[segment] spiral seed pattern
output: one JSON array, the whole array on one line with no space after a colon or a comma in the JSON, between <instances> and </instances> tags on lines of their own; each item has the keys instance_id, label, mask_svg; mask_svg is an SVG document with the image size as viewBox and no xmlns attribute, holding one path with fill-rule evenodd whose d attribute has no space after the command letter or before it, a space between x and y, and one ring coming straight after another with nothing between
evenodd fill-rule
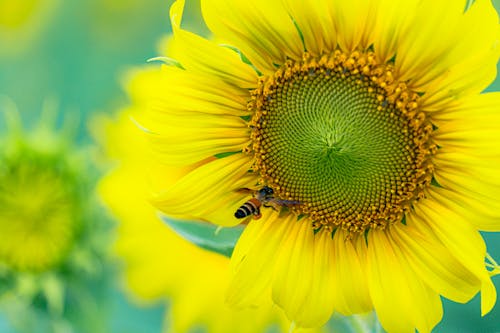
<instances>
[{"instance_id":1,"label":"spiral seed pattern","mask_svg":"<svg viewBox=\"0 0 500 333\"><path fill-rule=\"evenodd\" d=\"M432 140L432 125L423 111L419 110L419 96L393 77L392 65L377 63L373 54L357 52L347 54L337 51L333 54L315 58L306 53L301 61L288 61L270 77L261 79L249 105L254 114L249 124L252 129L252 144L246 151L255 157L254 171L261 174L261 183L272 187L279 198L301 202L293 208L295 213L309 216L314 222L312 227L333 229L340 227L351 232L362 232L368 228L379 228L395 222L401 222L405 213L415 201L423 197L426 189L431 183L433 171L432 156L437 149Z\"/></svg>"}]
</instances>

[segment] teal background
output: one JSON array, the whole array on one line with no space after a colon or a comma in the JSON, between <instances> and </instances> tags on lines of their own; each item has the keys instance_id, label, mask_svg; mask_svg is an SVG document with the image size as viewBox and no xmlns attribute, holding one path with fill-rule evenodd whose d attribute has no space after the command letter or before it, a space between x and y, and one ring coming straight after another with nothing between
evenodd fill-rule
<instances>
[{"instance_id":1,"label":"teal background","mask_svg":"<svg viewBox=\"0 0 500 333\"><path fill-rule=\"evenodd\" d=\"M79 115L82 119L78 135L81 144L92 142L87 125L87 121L96 113L112 114L127 103L127 99L121 87L120 79L125 71L135 66L145 64L147 59L157 56L157 41L171 30L167 12L172 0L151 0L137 1L140 5L131 5L132 9L104 6L107 1L93 0L82 1L72 0L62 0L50 20L34 39L19 53L12 55L0 55L0 95L6 95L17 105L27 126L37 122L45 99L52 99L58 101L61 118L67 113ZM96 297L106 298L106 302L102 302L108 316L103 323L105 331L124 333L131 332L152 333L161 331L165 305L141 307L130 300L122 293L118 275L106 284L106 289L95 293ZM479 297L464 305L444 301L445 316L434 332L447 332L500 333L500 301L484 319L480 317ZM500 259L500 233L484 233L490 252L494 258ZM192 30L204 31L200 24L200 17L195 1L187 1L192 20L185 23ZM0 320L0 332L13 332L5 320ZM500 77L487 90L500 91ZM500 276L493 280L500 291ZM0 130L5 131L5 125L0 117ZM495 1L496 8L500 8L500 1ZM10 45L0 45L2 49ZM134 3L130 0L124 3Z\"/></svg>"}]
</instances>

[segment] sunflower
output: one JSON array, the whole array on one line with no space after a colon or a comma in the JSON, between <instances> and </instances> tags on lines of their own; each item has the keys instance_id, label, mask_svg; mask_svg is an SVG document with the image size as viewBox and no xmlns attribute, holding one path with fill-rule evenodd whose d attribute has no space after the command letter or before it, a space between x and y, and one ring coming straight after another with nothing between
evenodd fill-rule
<instances>
[{"instance_id":1,"label":"sunflower","mask_svg":"<svg viewBox=\"0 0 500 333\"><path fill-rule=\"evenodd\" d=\"M0 139L0 233L2 237L0 244L0 310L18 332L48 331L57 332L76 329L73 312L88 315L94 310L87 302L90 297L95 297L96 293L89 288L89 283L104 282L104 269L101 265L105 257L109 226L107 220L97 216L97 203L92 200L92 170L85 161L88 156L88 150L73 145L74 125L66 118L64 127L56 130L54 108L48 103L38 124L26 131L23 127L21 118L14 104L9 99L2 97L0 101L1 122L7 125ZM88 328L93 330L102 323L102 318L96 316Z\"/></svg>"},{"instance_id":2,"label":"sunflower","mask_svg":"<svg viewBox=\"0 0 500 333\"><path fill-rule=\"evenodd\" d=\"M500 231L498 194L500 190L498 146L500 138L499 93L480 93L493 81L500 52L498 16L490 1L476 1L468 7L465 1L407 1L403 6L393 0L365 1L237 1L203 0L201 4L205 21L215 37L207 40L181 28L183 1L176 1L170 9L174 35L161 71L138 79L133 89L150 94L135 117L147 133L158 158L166 164L193 169L172 185L161 188L161 175L152 181L160 188L151 201L168 216L197 218L228 227L242 222L234 213L251 197L244 189L254 190L263 207L247 207L245 214L261 218L242 221L249 222L232 255L232 278L226 301L237 307L251 306L272 298L300 328L321 325L335 312L347 315L375 310L384 328L390 332L430 332L443 316L441 296L463 304L481 291L481 314L487 314L496 303L496 293L486 261L486 247L479 231Z\"/></svg>"},{"instance_id":3,"label":"sunflower","mask_svg":"<svg viewBox=\"0 0 500 333\"><path fill-rule=\"evenodd\" d=\"M170 304L165 314L165 332L190 332L198 328L208 332L224 333L241 332L262 332L275 326L281 332L288 331L288 322L270 302L258 309L235 310L227 306L224 301L224 292L230 280L229 258L203 249L187 241L166 226L158 216L156 209L148 203L146 194L149 190L145 184L144 170L148 168L159 174L168 175L173 178L187 172L183 168L167 167L153 162L148 151L146 141L137 128L130 120L130 111L120 112L117 122L107 118L98 120L100 129L97 134L105 148L107 157L113 160L119 161L119 165L100 181L100 192L103 200L119 222L114 254L124 263L125 281L129 294L140 303L163 302ZM125 143L122 139L124 134L129 138ZM302 330L303 333L321 331Z\"/></svg>"}]
</instances>

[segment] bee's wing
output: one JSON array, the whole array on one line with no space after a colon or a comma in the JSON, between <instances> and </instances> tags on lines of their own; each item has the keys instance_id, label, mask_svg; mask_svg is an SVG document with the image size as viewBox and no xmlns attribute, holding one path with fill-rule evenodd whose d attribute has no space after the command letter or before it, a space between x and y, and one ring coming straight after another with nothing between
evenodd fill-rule
<instances>
[{"instance_id":1,"label":"bee's wing","mask_svg":"<svg viewBox=\"0 0 500 333\"><path fill-rule=\"evenodd\" d=\"M249 188L241 188L236 190L237 193L248 194L254 194L256 191Z\"/></svg>"},{"instance_id":2,"label":"bee's wing","mask_svg":"<svg viewBox=\"0 0 500 333\"><path fill-rule=\"evenodd\" d=\"M296 205L300 204L300 202L295 200L285 200L273 198L274 199L269 200L269 202L279 205L283 206L287 206Z\"/></svg>"}]
</instances>

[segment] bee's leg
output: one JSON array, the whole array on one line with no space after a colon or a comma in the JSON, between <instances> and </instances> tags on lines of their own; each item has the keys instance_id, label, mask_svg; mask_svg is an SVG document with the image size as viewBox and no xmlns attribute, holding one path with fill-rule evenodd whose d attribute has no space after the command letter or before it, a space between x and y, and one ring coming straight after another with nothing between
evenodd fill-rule
<instances>
[{"instance_id":1,"label":"bee's leg","mask_svg":"<svg viewBox=\"0 0 500 333\"><path fill-rule=\"evenodd\" d=\"M260 219L262 215L260 211L260 208L258 208L253 214L253 219L258 220L256 219Z\"/></svg>"},{"instance_id":2,"label":"bee's leg","mask_svg":"<svg viewBox=\"0 0 500 333\"><path fill-rule=\"evenodd\" d=\"M280 211L280 206L277 204L273 202L270 202L265 204L262 206L269 208L271 208L276 211Z\"/></svg>"}]
</instances>

